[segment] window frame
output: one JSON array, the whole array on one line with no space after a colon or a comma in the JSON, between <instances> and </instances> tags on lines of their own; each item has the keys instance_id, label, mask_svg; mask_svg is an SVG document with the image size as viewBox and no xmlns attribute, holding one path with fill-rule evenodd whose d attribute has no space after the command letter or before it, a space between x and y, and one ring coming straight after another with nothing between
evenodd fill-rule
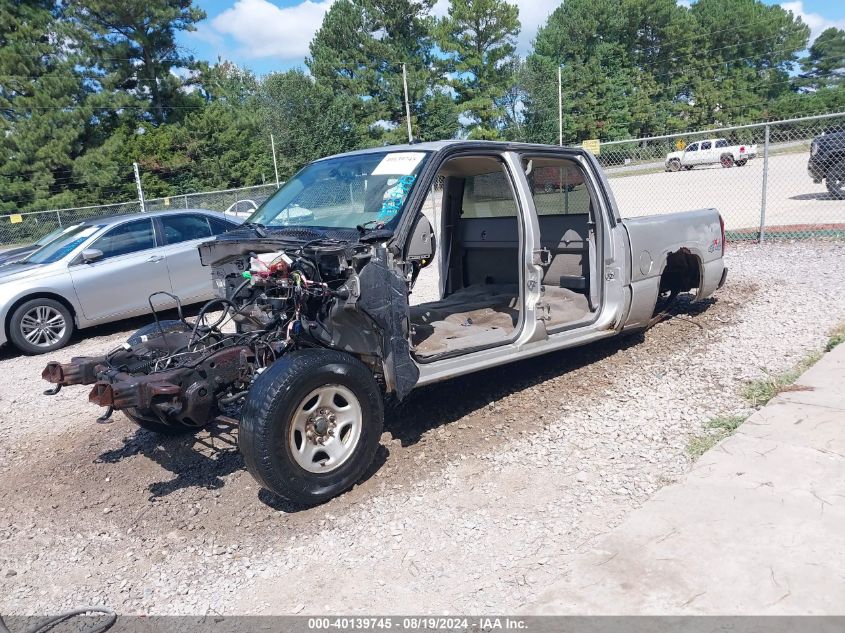
<instances>
[{"instance_id":1,"label":"window frame","mask_svg":"<svg viewBox=\"0 0 845 633\"><path fill-rule=\"evenodd\" d=\"M684 151L687 152L695 152L699 151L700 143L701 142L695 142L686 147Z\"/></svg>"},{"instance_id":2,"label":"window frame","mask_svg":"<svg viewBox=\"0 0 845 633\"><path fill-rule=\"evenodd\" d=\"M162 246L173 246L199 239L212 239L215 235L211 228L211 224L208 218L205 214L194 212L178 213L159 216L155 218L157 227L161 237L160 241ZM209 231L209 235L205 237L200 237L174 242L170 242L167 237L165 224L165 220L169 218L181 218L183 217L198 217L203 219Z\"/></svg>"},{"instance_id":3,"label":"window frame","mask_svg":"<svg viewBox=\"0 0 845 633\"><path fill-rule=\"evenodd\" d=\"M104 252L103 257L97 260L94 264L107 261L119 257L133 255L158 248L161 244L158 228L152 216L148 218L136 218L117 224L108 227L104 232L97 236L87 245L82 250L92 249L101 250L96 246L103 238L107 237L114 231L127 225L144 221L149 222L152 230L153 246L135 251L114 255L108 255ZM75 264L83 262L81 252L73 262Z\"/></svg>"}]
</instances>

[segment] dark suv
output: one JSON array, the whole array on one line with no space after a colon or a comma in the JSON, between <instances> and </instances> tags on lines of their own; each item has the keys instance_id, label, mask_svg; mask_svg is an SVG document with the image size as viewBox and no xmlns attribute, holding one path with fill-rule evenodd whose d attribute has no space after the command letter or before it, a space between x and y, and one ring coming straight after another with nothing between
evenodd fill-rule
<instances>
[{"instance_id":1,"label":"dark suv","mask_svg":"<svg viewBox=\"0 0 845 633\"><path fill-rule=\"evenodd\" d=\"M828 191L834 198L845 199L845 131L827 134L814 138L811 144L810 158L808 164L808 171L814 182L819 183L825 180Z\"/></svg>"}]
</instances>

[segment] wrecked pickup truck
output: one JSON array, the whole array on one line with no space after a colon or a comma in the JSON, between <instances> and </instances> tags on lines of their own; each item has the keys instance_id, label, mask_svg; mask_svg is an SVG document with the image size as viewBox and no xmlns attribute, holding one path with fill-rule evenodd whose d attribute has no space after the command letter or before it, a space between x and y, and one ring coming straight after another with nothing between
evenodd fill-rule
<instances>
[{"instance_id":1,"label":"wrecked pickup truck","mask_svg":"<svg viewBox=\"0 0 845 633\"><path fill-rule=\"evenodd\" d=\"M198 247L217 294L193 319L157 320L133 335L124 345L100 357L75 357L68 363L49 362L42 376L55 385L49 394L67 385L92 385L89 401L107 408L105 419L116 409L145 429L165 434L197 431L219 416L239 419L239 446L249 472L271 492L297 503L316 504L350 489L371 464L382 434L385 399L402 399L414 388L459 375L651 326L677 294L693 290L695 301L710 295L725 282L723 221L715 209L622 220L596 158L581 149L492 142L447 141L365 150L321 159L305 166L238 228Z\"/></svg>"}]
</instances>

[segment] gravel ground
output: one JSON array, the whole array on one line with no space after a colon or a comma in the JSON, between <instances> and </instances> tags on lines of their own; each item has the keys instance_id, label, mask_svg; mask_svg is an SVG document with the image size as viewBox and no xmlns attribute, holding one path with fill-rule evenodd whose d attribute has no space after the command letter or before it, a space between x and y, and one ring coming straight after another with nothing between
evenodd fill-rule
<instances>
[{"instance_id":1,"label":"gravel ground","mask_svg":"<svg viewBox=\"0 0 845 633\"><path fill-rule=\"evenodd\" d=\"M280 503L256 487L236 450L236 430L222 425L191 439L163 439L136 429L120 414L111 425L98 426L84 388L68 389L53 398L42 397L39 373L46 359L21 357L3 349L0 361L0 613L58 611L79 604L107 604L127 614L456 613L512 612L529 603L565 571L566 556L586 548L658 489L688 470L687 443L711 417L747 411L739 392L748 380L793 367L807 352L821 348L831 327L845 319L845 243L827 242L728 247L729 284L703 306L678 305L678 314L641 336L621 338L496 369L421 389L388 414L381 450L369 475L352 491L318 508L303 509ZM140 322L106 327L54 356L60 359L100 351L122 341Z\"/></svg>"}]
</instances>

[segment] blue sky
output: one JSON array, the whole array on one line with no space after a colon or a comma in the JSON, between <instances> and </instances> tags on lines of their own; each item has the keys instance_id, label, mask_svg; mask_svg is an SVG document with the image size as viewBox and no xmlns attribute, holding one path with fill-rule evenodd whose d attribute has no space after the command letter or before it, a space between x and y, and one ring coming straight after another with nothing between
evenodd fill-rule
<instances>
[{"instance_id":1,"label":"blue sky","mask_svg":"<svg viewBox=\"0 0 845 633\"><path fill-rule=\"evenodd\" d=\"M197 32L180 34L180 44L199 58L214 62L220 57L244 66L261 75L302 65L308 50L308 44L333 0L195 0L196 4L206 11L208 18L198 25ZM778 4L798 15L811 27L813 38L830 25L845 29L845 0L804 0L777 2L765 0L767 4ZM514 0L520 10L520 18L523 26L519 44L520 52L524 54L528 49L538 27L544 23L548 15L560 4L560 0ZM448 6L448 0L438 0L434 13L443 16Z\"/></svg>"}]
</instances>

